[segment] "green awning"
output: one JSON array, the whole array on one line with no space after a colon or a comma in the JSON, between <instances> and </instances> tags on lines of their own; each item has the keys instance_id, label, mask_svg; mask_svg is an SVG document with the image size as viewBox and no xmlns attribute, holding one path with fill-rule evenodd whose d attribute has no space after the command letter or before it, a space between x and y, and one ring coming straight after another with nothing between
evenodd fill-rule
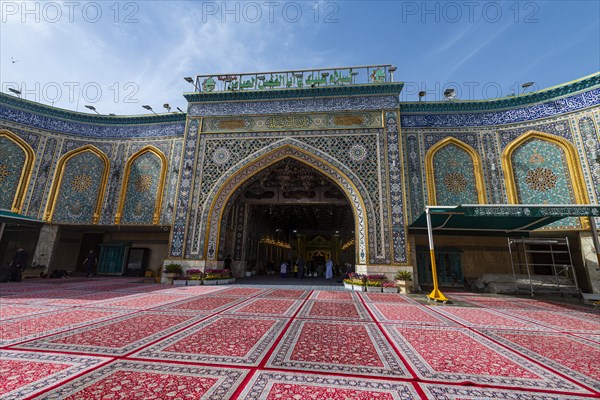
<instances>
[{"instance_id":1,"label":"green awning","mask_svg":"<svg viewBox=\"0 0 600 400\"><path fill-rule=\"evenodd\" d=\"M467 204L456 206L428 206L431 216L432 227L434 231L478 232L484 234L504 234L529 232L567 217L600 217L600 205L487 205ZM422 229L425 234L427 230L426 214L424 211L409 227L414 233Z\"/></svg>"},{"instance_id":2,"label":"green awning","mask_svg":"<svg viewBox=\"0 0 600 400\"><path fill-rule=\"evenodd\" d=\"M12 224L27 225L40 225L45 222L37 219L9 211L10 210L0 209L0 223Z\"/></svg>"}]
</instances>

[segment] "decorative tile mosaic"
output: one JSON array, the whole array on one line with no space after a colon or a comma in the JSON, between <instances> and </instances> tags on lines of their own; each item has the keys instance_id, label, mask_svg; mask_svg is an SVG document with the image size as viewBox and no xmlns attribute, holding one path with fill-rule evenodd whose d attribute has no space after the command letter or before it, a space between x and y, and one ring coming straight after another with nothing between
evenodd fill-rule
<instances>
[{"instance_id":1,"label":"decorative tile mosaic","mask_svg":"<svg viewBox=\"0 0 600 400\"><path fill-rule=\"evenodd\" d=\"M121 224L152 224L153 222L156 201L159 194L161 172L164 167L161 160L155 153L149 151L142 154L134 160L130 167L128 181L122 213Z\"/></svg>"},{"instance_id":2,"label":"decorative tile mosaic","mask_svg":"<svg viewBox=\"0 0 600 400\"><path fill-rule=\"evenodd\" d=\"M58 145L58 140L54 138L46 138L44 146L36 156L37 162L37 169L34 169L34 175L32 179L33 188L30 192L30 196L25 205L27 215L35 217L39 219L43 217L43 210L45 194L47 194L46 187L50 187L51 180L53 175L56 161L54 153Z\"/></svg>"},{"instance_id":3,"label":"decorative tile mosaic","mask_svg":"<svg viewBox=\"0 0 600 400\"><path fill-rule=\"evenodd\" d=\"M5 135L0 135L0 208L9 210L12 208L13 202L17 193L17 189L25 166L26 156L25 152L11 139Z\"/></svg>"},{"instance_id":4,"label":"decorative tile mosaic","mask_svg":"<svg viewBox=\"0 0 600 400\"><path fill-rule=\"evenodd\" d=\"M253 163L248 165L250 160L243 160L247 167L240 171L236 168L228 171L215 182L205 198L209 199L204 204L198 239L193 242L199 255L204 247L204 231L208 225L207 259L212 260L216 258L217 252L217 236L221 213L230 194L236 187L263 167L286 157L292 157L302 161L329 175L340 184L341 189L345 191L358 216L357 227L358 260L362 264L366 263L366 248L367 244L365 226L366 219L363 201L369 198L368 193L363 187L360 180L350 171L329 155L317 149L309 147L302 143L292 139L283 139L272 146L262 149L258 153L251 156L251 160L257 160ZM321 160L324 160L334 165L338 165L352 179L351 183L337 171ZM355 191L355 185L360 190L360 194ZM372 216L368 221L376 221ZM375 259L371 255L371 260ZM315 154L318 158L311 154Z\"/></svg>"},{"instance_id":5,"label":"decorative tile mosaic","mask_svg":"<svg viewBox=\"0 0 600 400\"><path fill-rule=\"evenodd\" d=\"M104 162L99 156L90 151L86 151L76 155L67 161L65 165L61 183L58 191L56 203L52 217L52 221L58 223L65 222L92 223L100 189L100 184L105 168Z\"/></svg>"},{"instance_id":6,"label":"decorative tile mosaic","mask_svg":"<svg viewBox=\"0 0 600 400\"><path fill-rule=\"evenodd\" d=\"M245 132L256 131L260 132L269 131L296 130L305 129L309 130L333 128L382 128L381 113L374 112L364 113L352 113L334 114L330 113L302 114L288 114L278 115L235 117L224 118L222 117L212 117L203 119L202 128L203 133L218 132Z\"/></svg>"},{"instance_id":7,"label":"decorative tile mosaic","mask_svg":"<svg viewBox=\"0 0 600 400\"><path fill-rule=\"evenodd\" d=\"M461 127L476 126L499 125L521 122L550 117L558 114L562 114L571 112L600 104L600 88L596 88L588 91L548 102L522 107L493 112L467 113L443 114L413 114L403 113L401 119L401 125L404 127Z\"/></svg>"},{"instance_id":8,"label":"decorative tile mosaic","mask_svg":"<svg viewBox=\"0 0 600 400\"><path fill-rule=\"evenodd\" d=\"M506 192L504 186L504 180L497 144L497 135L490 133L484 133L481 138L482 146L483 148L482 159L484 166L487 185L487 193L491 203L494 204L503 204L507 203Z\"/></svg>"},{"instance_id":9,"label":"decorative tile mosaic","mask_svg":"<svg viewBox=\"0 0 600 400\"><path fill-rule=\"evenodd\" d=\"M354 110L379 110L387 108L395 108L399 105L398 96L388 95L378 96L361 96L288 100L258 101L248 101L213 103L191 103L188 109L188 116L214 116L237 115L245 115L279 113L308 112L324 112Z\"/></svg>"},{"instance_id":10,"label":"decorative tile mosaic","mask_svg":"<svg viewBox=\"0 0 600 400\"><path fill-rule=\"evenodd\" d=\"M524 204L572 204L576 203L569 171L564 152L558 145L547 141L534 138L520 145L512 154L512 162L519 203ZM556 225L563 227L577 228L579 221L575 218L569 218L570 224L566 224L566 220L560 221Z\"/></svg>"},{"instance_id":11,"label":"decorative tile mosaic","mask_svg":"<svg viewBox=\"0 0 600 400\"><path fill-rule=\"evenodd\" d=\"M500 150L504 150L508 144L529 131L535 131L547 133L567 139L569 141L573 142L573 134L568 121L563 118L553 118L552 120L526 124L522 124L515 126L511 126L507 128L499 129L498 133L500 145Z\"/></svg>"},{"instance_id":12,"label":"decorative tile mosaic","mask_svg":"<svg viewBox=\"0 0 600 400\"><path fill-rule=\"evenodd\" d=\"M126 148L128 147L126 143L118 143L112 153L111 162L111 173L109 177L103 208L101 223L109 225L114 223L115 217L117 210L119 193L122 183L122 171L126 162L125 155Z\"/></svg>"},{"instance_id":13,"label":"decorative tile mosaic","mask_svg":"<svg viewBox=\"0 0 600 400\"><path fill-rule=\"evenodd\" d=\"M393 263L404 263L408 262L407 242L405 220L404 185L402 181L402 158L401 151L403 151L401 142L399 139L400 133L400 129L397 123L398 115L396 111L385 112L386 124L387 153L385 157L388 161L380 160L380 168L382 175L389 179L386 185L382 185L380 190L384 193L389 193L389 197L390 217L387 212L386 202L382 201L383 214L382 227L384 222L391 219L391 223L393 242ZM387 258L384 263L390 263ZM385 238L385 243L389 243Z\"/></svg>"},{"instance_id":14,"label":"decorative tile mosaic","mask_svg":"<svg viewBox=\"0 0 600 400\"><path fill-rule=\"evenodd\" d=\"M182 168L179 174L180 178L179 188L178 186L175 208L175 214L173 220L170 254L173 257L183 257L184 253L185 233L188 215L190 207L191 187L193 183L193 178L192 171L196 155L197 143L197 137L199 126L199 120L190 120L186 129L185 137L186 137L182 154L183 160Z\"/></svg>"},{"instance_id":15,"label":"decorative tile mosaic","mask_svg":"<svg viewBox=\"0 0 600 400\"><path fill-rule=\"evenodd\" d=\"M479 203L475 179L474 164L470 154L463 149L452 143L448 143L436 151L433 158L436 204L443 205L475 204Z\"/></svg>"},{"instance_id":16,"label":"decorative tile mosaic","mask_svg":"<svg viewBox=\"0 0 600 400\"><path fill-rule=\"evenodd\" d=\"M593 184L593 190L596 199L600 198L600 163L591 159L591 153L600 154L600 132L591 117L583 117L578 122L578 127L581 135L590 172L590 177Z\"/></svg>"},{"instance_id":17,"label":"decorative tile mosaic","mask_svg":"<svg viewBox=\"0 0 600 400\"><path fill-rule=\"evenodd\" d=\"M409 222L414 221L424 210L424 193L423 188L424 180L423 176L424 170L421 163L421 153L419 149L419 140L417 134L406 134L406 140L405 167L407 183L407 189L410 195L409 200L409 207L407 207L409 214Z\"/></svg>"},{"instance_id":18,"label":"decorative tile mosaic","mask_svg":"<svg viewBox=\"0 0 600 400\"><path fill-rule=\"evenodd\" d=\"M148 137L171 136L182 136L184 129L184 123L180 122L172 123L129 125L110 125L88 124L50 117L18 109L3 105L0 105L0 119L4 119L33 127L44 129L69 135L103 138L133 138Z\"/></svg>"}]
</instances>

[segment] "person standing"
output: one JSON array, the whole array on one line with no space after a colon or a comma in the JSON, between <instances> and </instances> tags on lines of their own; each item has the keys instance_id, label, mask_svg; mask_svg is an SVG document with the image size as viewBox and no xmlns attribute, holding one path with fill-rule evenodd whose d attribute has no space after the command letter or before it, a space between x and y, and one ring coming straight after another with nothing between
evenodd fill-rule
<instances>
[{"instance_id":1,"label":"person standing","mask_svg":"<svg viewBox=\"0 0 600 400\"><path fill-rule=\"evenodd\" d=\"M333 262L330 257L328 259L325 266L326 268L326 274L325 279L332 279L333 277Z\"/></svg>"},{"instance_id":2,"label":"person standing","mask_svg":"<svg viewBox=\"0 0 600 400\"><path fill-rule=\"evenodd\" d=\"M97 259L93 249L90 249L90 250L86 258L83 263L83 264L86 268L87 277L92 277L94 274L94 269L97 263Z\"/></svg>"},{"instance_id":3,"label":"person standing","mask_svg":"<svg viewBox=\"0 0 600 400\"><path fill-rule=\"evenodd\" d=\"M298 270L299 278L302 279L304 278L305 272L305 264L302 257L300 256L299 256L296 262L297 267L298 265Z\"/></svg>"},{"instance_id":4,"label":"person standing","mask_svg":"<svg viewBox=\"0 0 600 400\"><path fill-rule=\"evenodd\" d=\"M12 281L19 282L22 280L22 273L26 267L27 257L27 253L22 246L18 246L15 254L11 263L10 274L10 278Z\"/></svg>"},{"instance_id":5,"label":"person standing","mask_svg":"<svg viewBox=\"0 0 600 400\"><path fill-rule=\"evenodd\" d=\"M287 278L287 271L288 265L286 260L284 260L281 265L280 268L280 272L281 278Z\"/></svg>"},{"instance_id":6,"label":"person standing","mask_svg":"<svg viewBox=\"0 0 600 400\"><path fill-rule=\"evenodd\" d=\"M227 270L231 270L231 268L232 260L230 255L228 255L224 261L224 269Z\"/></svg>"}]
</instances>

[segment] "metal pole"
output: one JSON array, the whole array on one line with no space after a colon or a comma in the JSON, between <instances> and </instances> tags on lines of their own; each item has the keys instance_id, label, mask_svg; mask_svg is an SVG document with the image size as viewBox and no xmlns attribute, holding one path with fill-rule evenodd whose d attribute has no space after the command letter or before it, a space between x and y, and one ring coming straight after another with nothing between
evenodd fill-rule
<instances>
[{"instance_id":1,"label":"metal pole","mask_svg":"<svg viewBox=\"0 0 600 400\"><path fill-rule=\"evenodd\" d=\"M600 267L600 241L598 235L598 228L594 217L590 217L589 219L590 223L590 227L592 235L592 237L595 249L598 262L598 266Z\"/></svg>"},{"instance_id":2,"label":"metal pole","mask_svg":"<svg viewBox=\"0 0 600 400\"><path fill-rule=\"evenodd\" d=\"M513 273L513 277L515 286L515 293L518 293L517 277L516 276L514 261L514 257L512 251L512 242L510 238L507 238L508 247L511 260L511 264ZM518 249L518 243L517 246L517 251Z\"/></svg>"},{"instance_id":3,"label":"metal pole","mask_svg":"<svg viewBox=\"0 0 600 400\"><path fill-rule=\"evenodd\" d=\"M533 286L529 264L528 256L529 252L527 252L527 244L523 242L523 253L525 260L525 264L527 271L528 276L530 285L530 294L532 298L534 297L534 293Z\"/></svg>"},{"instance_id":4,"label":"metal pole","mask_svg":"<svg viewBox=\"0 0 600 400\"><path fill-rule=\"evenodd\" d=\"M438 283L436 267L435 255L433 238L431 221L430 212L428 207L425 207L428 235L432 273L433 286L433 290L428 296L428 298L438 301L446 302L448 300L441 292L438 287Z\"/></svg>"}]
</instances>

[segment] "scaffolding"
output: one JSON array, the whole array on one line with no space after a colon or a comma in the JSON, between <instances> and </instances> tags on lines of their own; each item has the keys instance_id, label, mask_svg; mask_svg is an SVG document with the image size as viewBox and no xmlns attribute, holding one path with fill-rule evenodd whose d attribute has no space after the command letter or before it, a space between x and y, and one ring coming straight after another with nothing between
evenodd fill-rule
<instances>
[{"instance_id":1,"label":"scaffolding","mask_svg":"<svg viewBox=\"0 0 600 400\"><path fill-rule=\"evenodd\" d=\"M528 287L532 298L536 292L566 293L580 293L569 244L568 238L507 238L515 287L517 294L524 287ZM536 269L550 269L551 275L536 274ZM537 262L541 258L546 262Z\"/></svg>"}]
</instances>

